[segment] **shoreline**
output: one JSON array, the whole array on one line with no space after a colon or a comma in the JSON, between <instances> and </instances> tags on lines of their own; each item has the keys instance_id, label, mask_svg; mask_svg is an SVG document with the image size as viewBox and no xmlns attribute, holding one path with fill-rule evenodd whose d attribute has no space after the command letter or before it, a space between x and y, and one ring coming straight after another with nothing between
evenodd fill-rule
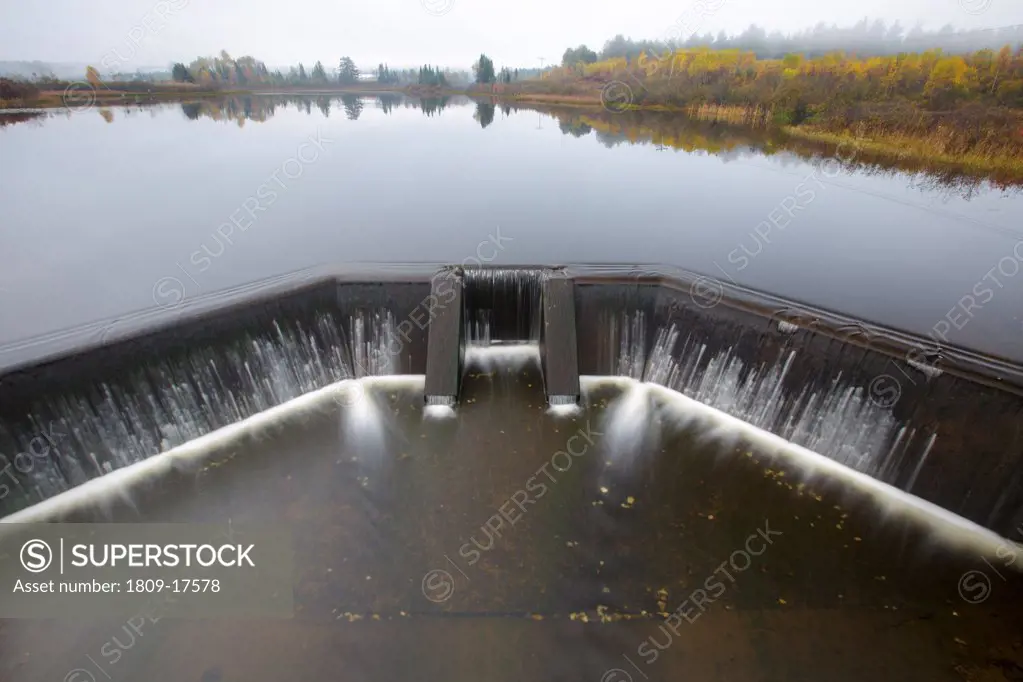
<instances>
[{"instance_id":1,"label":"shoreline","mask_svg":"<svg viewBox=\"0 0 1023 682\"><path fill-rule=\"evenodd\" d=\"M284 89L260 88L211 89L207 88L154 88L150 90L120 89L105 86L86 88L75 88L69 95L68 91L73 84L69 84L67 88L60 90L42 90L30 97L5 100L0 99L0 111L8 109L49 109L65 107L72 109L87 105L134 103L149 101L185 101L197 98L240 96L304 96L353 94L362 95L397 94L421 97L467 95L466 91L447 88L437 88L426 86L413 86L393 87L376 85L363 87L357 86L297 87Z\"/></svg>"},{"instance_id":2,"label":"shoreline","mask_svg":"<svg viewBox=\"0 0 1023 682\"><path fill-rule=\"evenodd\" d=\"M776 130L791 138L838 147L853 144L857 150L895 161L909 160L952 168L971 174L1006 174L1017 181L1023 181L1023 158L1005 154L991 155L975 152L954 155L934 150L927 137L904 134L881 134L858 136L853 130L835 131L821 129L810 124L796 125L777 124L770 121L770 111L765 109L755 111L747 107L707 104L683 106L652 104L630 104L618 110L604 105L599 95L572 95L529 93L500 93L492 96L498 101L595 111L613 116L628 112L652 112L676 114L689 119L717 123L725 123L755 130Z\"/></svg>"},{"instance_id":3,"label":"shoreline","mask_svg":"<svg viewBox=\"0 0 1023 682\"><path fill-rule=\"evenodd\" d=\"M683 106L660 104L623 104L620 108L605 106L599 94L554 94L507 91L489 91L472 87L463 89L428 86L368 86L337 86L313 88L211 90L207 89L158 89L146 91L100 89L76 91L73 103L66 102L65 91L43 91L24 101L1 101L0 109L52 109L188 101L243 96L284 96L399 95L423 98L463 96L472 99L488 99L498 103L547 106L597 112L612 116L633 112L652 112L672 114L692 120L735 125L755 130L775 130L793 139L839 147L854 144L858 150L894 161L911 161L937 165L971 174L1007 176L1016 181L1023 181L1023 159L1007 154L987 154L977 151L953 154L941 151L926 136L892 133L857 135L853 130L837 131L824 129L811 124L787 125L772 122L769 109L707 104Z\"/></svg>"}]
</instances>

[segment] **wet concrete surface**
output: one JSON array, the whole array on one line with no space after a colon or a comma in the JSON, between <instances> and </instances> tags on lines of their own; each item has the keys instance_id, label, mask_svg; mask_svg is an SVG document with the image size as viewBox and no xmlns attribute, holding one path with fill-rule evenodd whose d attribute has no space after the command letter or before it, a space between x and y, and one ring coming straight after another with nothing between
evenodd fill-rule
<instances>
[{"instance_id":1,"label":"wet concrete surface","mask_svg":"<svg viewBox=\"0 0 1023 682\"><path fill-rule=\"evenodd\" d=\"M68 520L285 523L293 529L295 614L291 620L146 620L133 631L125 623L133 614L99 614L91 621L0 621L0 679L16 682L116 680L188 681L369 680L583 680L607 682L685 679L801 680L1023 680L1023 583L1013 568L927 538L917 524L884 514L836 480L803 480L745 442L720 442L696 421L622 392L620 384L590 385L582 412L561 417L547 411L536 350L493 350L470 359L456 417L424 417L421 377L404 389L375 389L294 417L289 422L218 448L199 472L183 471L133 492L131 499L101 513L82 510Z\"/></svg>"}]
</instances>

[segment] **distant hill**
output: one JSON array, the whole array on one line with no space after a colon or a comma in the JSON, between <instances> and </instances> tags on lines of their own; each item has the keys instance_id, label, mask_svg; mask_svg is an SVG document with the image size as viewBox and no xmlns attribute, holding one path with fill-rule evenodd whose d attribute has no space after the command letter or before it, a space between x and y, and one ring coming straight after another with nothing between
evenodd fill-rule
<instances>
[{"instance_id":1,"label":"distant hill","mask_svg":"<svg viewBox=\"0 0 1023 682\"><path fill-rule=\"evenodd\" d=\"M50 76L60 79L70 80L83 79L87 68L90 64L71 62L45 62L37 60L33 61L0 61L0 77L27 79ZM140 66L132 71L144 74L169 74L169 64L155 66ZM111 74L101 74L106 77ZM93 64L98 68L99 64Z\"/></svg>"}]
</instances>

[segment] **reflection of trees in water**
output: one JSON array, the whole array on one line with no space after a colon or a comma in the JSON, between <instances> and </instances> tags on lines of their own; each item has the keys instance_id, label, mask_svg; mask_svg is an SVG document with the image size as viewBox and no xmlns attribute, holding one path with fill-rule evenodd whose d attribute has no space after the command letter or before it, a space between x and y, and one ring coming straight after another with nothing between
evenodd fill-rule
<instances>
[{"instance_id":1,"label":"reflection of trees in water","mask_svg":"<svg viewBox=\"0 0 1023 682\"><path fill-rule=\"evenodd\" d=\"M346 116L350 120L354 121L358 119L362 112L364 107L361 97L358 95L341 95L341 99Z\"/></svg>"},{"instance_id":2,"label":"reflection of trees in water","mask_svg":"<svg viewBox=\"0 0 1023 682\"><path fill-rule=\"evenodd\" d=\"M0 114L0 127L33 121L40 125L45 119L47 115L43 112L37 112L31 111L29 112L18 112L4 113Z\"/></svg>"},{"instance_id":3,"label":"reflection of trees in water","mask_svg":"<svg viewBox=\"0 0 1023 682\"><path fill-rule=\"evenodd\" d=\"M279 112L292 108L311 116L314 109L326 118L330 116L332 108L340 101L348 119L357 120L370 100L375 100L377 107L387 115L400 106L407 109L418 109L430 117L452 105L465 106L472 102L468 98L447 96L420 99L397 93L382 93L371 95L340 93L333 95L243 95L226 97L204 98L176 103L152 103L103 107L109 113L101 114L105 119L116 121L117 116L144 111L155 112L178 106L185 118L194 121L205 118L217 121L241 124L246 121L265 122ZM0 127L36 120L40 124L51 117L67 112L63 109L0 114Z\"/></svg>"},{"instance_id":4,"label":"reflection of trees in water","mask_svg":"<svg viewBox=\"0 0 1023 682\"><path fill-rule=\"evenodd\" d=\"M429 117L439 113L447 107L449 102L450 97L425 97L420 100L420 107L423 113Z\"/></svg>"},{"instance_id":5,"label":"reflection of trees in water","mask_svg":"<svg viewBox=\"0 0 1023 682\"><path fill-rule=\"evenodd\" d=\"M382 110L384 114L390 114L393 109L400 104L403 98L401 95L381 94L376 97L377 106Z\"/></svg>"},{"instance_id":6,"label":"reflection of trees in water","mask_svg":"<svg viewBox=\"0 0 1023 682\"><path fill-rule=\"evenodd\" d=\"M596 135L597 140L604 146L610 149L628 141L625 135L621 133L617 133L604 130L597 130Z\"/></svg>"},{"instance_id":7,"label":"reflection of trees in water","mask_svg":"<svg viewBox=\"0 0 1023 682\"><path fill-rule=\"evenodd\" d=\"M568 119L559 119L559 127L564 134L569 134L575 137L582 137L589 134L593 131L592 127L586 123L581 121L575 121Z\"/></svg>"},{"instance_id":8,"label":"reflection of trees in water","mask_svg":"<svg viewBox=\"0 0 1023 682\"><path fill-rule=\"evenodd\" d=\"M482 128L485 128L493 122L496 108L493 102L478 101L476 105L476 110L474 117L480 124Z\"/></svg>"},{"instance_id":9,"label":"reflection of trees in water","mask_svg":"<svg viewBox=\"0 0 1023 682\"><path fill-rule=\"evenodd\" d=\"M329 118L331 107L331 98L327 96L318 96L316 99L316 105L325 118Z\"/></svg>"},{"instance_id":10,"label":"reflection of trees in water","mask_svg":"<svg viewBox=\"0 0 1023 682\"><path fill-rule=\"evenodd\" d=\"M561 133L581 137L595 130L597 140L608 149L624 143L655 146L689 152L699 151L708 152L729 160L770 156L781 165L795 167L808 162L831 173L838 169L874 176L911 175L910 186L927 191L937 191L949 197L972 198L987 187L1018 192L1023 184L1019 179L970 173L957 166L936 164L909 158L900 158L859 150L850 157L848 149L839 150L834 145L790 137L778 130L759 130L725 123L696 120L678 114L643 111L612 113L595 110L564 109L541 107L542 111L557 116Z\"/></svg>"},{"instance_id":11,"label":"reflection of trees in water","mask_svg":"<svg viewBox=\"0 0 1023 682\"><path fill-rule=\"evenodd\" d=\"M233 97L210 99L204 99L192 102L182 102L180 106L183 113L188 120L197 120L201 118L209 118L216 121L231 122L253 121L262 122L273 116L278 106L283 107L288 103L280 101L275 102L270 98L246 95Z\"/></svg>"}]
</instances>

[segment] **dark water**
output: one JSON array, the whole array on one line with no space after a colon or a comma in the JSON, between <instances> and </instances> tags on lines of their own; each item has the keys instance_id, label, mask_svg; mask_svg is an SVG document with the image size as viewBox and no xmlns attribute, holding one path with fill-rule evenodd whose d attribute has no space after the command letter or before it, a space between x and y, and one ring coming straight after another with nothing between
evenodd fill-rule
<instances>
[{"instance_id":1,"label":"dark water","mask_svg":"<svg viewBox=\"0 0 1023 682\"><path fill-rule=\"evenodd\" d=\"M619 384L590 384L582 412L560 417L546 412L536 351L494 349L470 359L458 419L423 416L421 377L392 382L338 408L330 399L267 430L249 433L215 447L201 472L178 471L140 488L105 512L82 510L68 518L131 521L286 523L294 532L296 613L291 620L195 621L163 619L126 631L127 614L105 614L89 621L0 621L1 678L19 682L114 680L516 680L529 679L616 682L689 679L811 680L1013 680L1021 674L1021 582L1009 569L1000 581L978 553L931 538L918 521L883 511L854 489L827 478L809 479L751 443L718 440L692 413L660 407ZM983 601L961 588L962 575L981 570L993 581ZM664 620L680 607L687 619Z\"/></svg>"},{"instance_id":2,"label":"dark water","mask_svg":"<svg viewBox=\"0 0 1023 682\"><path fill-rule=\"evenodd\" d=\"M906 163L886 171L855 150L842 153L848 164L825 160L812 145L787 146L771 135L644 115L516 110L461 100L436 101L311 97L300 101L251 97L196 104L49 113L0 127L0 202L3 212L0 247L0 345L160 305L314 265L351 262L476 262L507 264L579 262L667 263L892 326L926 333L937 326L948 342L1022 360L1023 314L1017 304L1023 294L1023 200L1017 191L939 171L923 172Z\"/></svg>"}]
</instances>

